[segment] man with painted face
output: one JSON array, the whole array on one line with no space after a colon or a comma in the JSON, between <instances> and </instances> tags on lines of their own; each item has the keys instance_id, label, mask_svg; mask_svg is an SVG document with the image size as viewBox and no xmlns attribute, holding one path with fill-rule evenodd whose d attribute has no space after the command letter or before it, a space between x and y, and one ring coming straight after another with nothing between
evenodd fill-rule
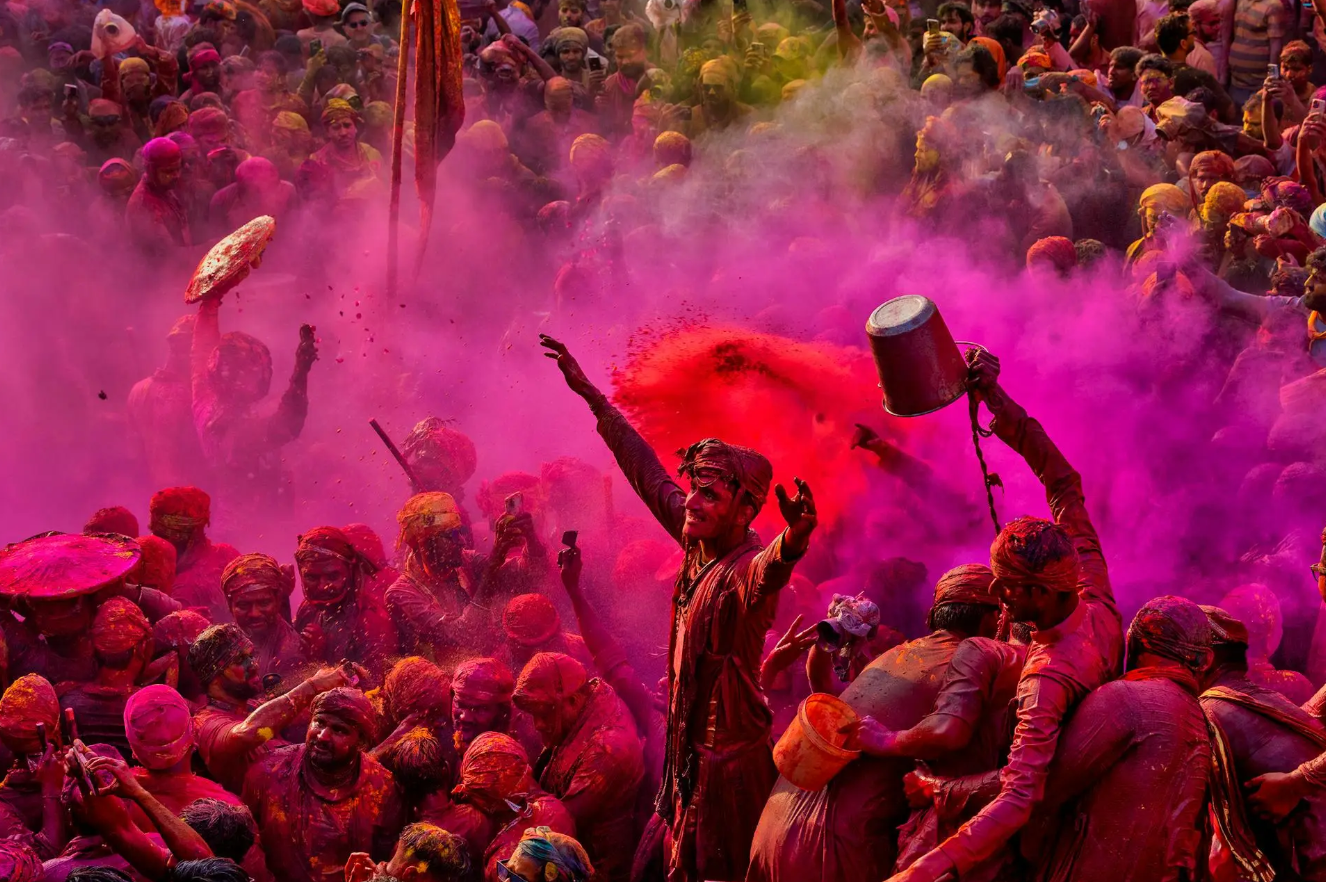
<instances>
[{"instance_id":1,"label":"man with painted face","mask_svg":"<svg viewBox=\"0 0 1326 882\"><path fill-rule=\"evenodd\" d=\"M533 768L541 786L562 801L575 820L578 839L584 845L601 877L612 882L629 878L635 842L634 813L638 792L644 778L643 744L630 711L607 682L589 676L581 662L561 653L546 652L535 655L523 669L512 700L517 708L530 715L543 743L543 751Z\"/></svg>"},{"instance_id":2,"label":"man with painted face","mask_svg":"<svg viewBox=\"0 0 1326 882\"><path fill-rule=\"evenodd\" d=\"M130 422L143 447L150 479L158 487L184 484L198 478L202 457L192 419L190 377L190 354L195 317L191 314L182 317L173 324L166 338L167 354L165 364L151 375L135 384L129 393L127 410Z\"/></svg>"},{"instance_id":3,"label":"man with painted face","mask_svg":"<svg viewBox=\"0 0 1326 882\"><path fill-rule=\"evenodd\" d=\"M377 741L377 716L369 700L357 689L343 687L324 692L312 703L310 727L304 744L283 746L249 771L244 781L243 799L253 812L268 865L275 877L286 882L334 882L345 879L343 869L354 852L365 852L380 860L391 858L404 823L401 797L391 774L365 751Z\"/></svg>"},{"instance_id":4,"label":"man with painted face","mask_svg":"<svg viewBox=\"0 0 1326 882\"><path fill-rule=\"evenodd\" d=\"M154 494L149 505L149 527L152 534L169 542L176 549L176 572L171 595L185 606L204 609L213 622L230 621L229 607L220 588L221 576L227 565L240 555L238 550L229 544L212 542L206 531L210 518L211 498L206 492L196 487L180 486L161 490Z\"/></svg>"},{"instance_id":5,"label":"man with painted face","mask_svg":"<svg viewBox=\"0 0 1326 882\"><path fill-rule=\"evenodd\" d=\"M1089 692L1118 675L1123 633L1099 539L1086 509L1081 478L1041 427L998 385L999 359L983 351L970 356L972 389L995 415L995 434L1023 457L1045 487L1053 521L1025 516L1005 525L990 548L996 590L1011 619L1032 627L1031 643L1017 690L1017 725L997 796L954 834L892 879L896 882L936 882L950 874L961 875L996 854L1026 824L1045 789L1047 773L1067 715Z\"/></svg>"},{"instance_id":6,"label":"man with painted face","mask_svg":"<svg viewBox=\"0 0 1326 882\"><path fill-rule=\"evenodd\" d=\"M614 33L611 39L611 47L617 70L606 78L601 94L595 98L595 105L603 124L602 133L611 138L620 138L630 133L634 104L644 87L646 73L654 67L648 60L646 31L637 22L624 25Z\"/></svg>"},{"instance_id":7,"label":"man with painted face","mask_svg":"<svg viewBox=\"0 0 1326 882\"><path fill-rule=\"evenodd\" d=\"M213 295L200 302L192 342L191 365L194 422L205 458L238 510L261 507L285 508L291 504L287 471L281 460L281 448L300 436L308 410L308 375L318 356L313 327L302 324L289 385L272 415L261 415L254 410L269 393L273 370L270 352L260 340L241 332L220 333L219 315L222 299Z\"/></svg>"},{"instance_id":8,"label":"man with painted face","mask_svg":"<svg viewBox=\"0 0 1326 882\"><path fill-rule=\"evenodd\" d=\"M48 760L56 760L61 739L59 702L53 687L46 679L35 674L25 674L9 685L0 696L0 743L14 756L14 762L0 783L0 840L42 831L50 842L59 842L63 826L63 807L59 800L64 777L48 767ZM39 727L44 727L48 746L43 745Z\"/></svg>"},{"instance_id":9,"label":"man with painted face","mask_svg":"<svg viewBox=\"0 0 1326 882\"><path fill-rule=\"evenodd\" d=\"M386 659L396 654L399 642L396 631L384 606L369 588L378 568L355 547L345 533L334 527L326 526L313 529L300 536L295 558L303 588L304 597L295 619L295 629L304 636L305 644L323 663L334 663L347 660L365 667L378 683L386 673Z\"/></svg>"},{"instance_id":10,"label":"man with painted face","mask_svg":"<svg viewBox=\"0 0 1326 882\"><path fill-rule=\"evenodd\" d=\"M510 670L500 662L491 658L471 658L455 668L451 685L451 715L453 744L457 757L463 757L472 742L486 732L508 733L511 727L513 706L514 679ZM532 740L538 748L538 740L536 735Z\"/></svg>"},{"instance_id":11,"label":"man with painted face","mask_svg":"<svg viewBox=\"0 0 1326 882\"><path fill-rule=\"evenodd\" d=\"M439 417L427 417L414 426L401 445L401 451L417 484L416 492L440 491L451 495L457 506L468 547L472 547L473 540L470 517L462 504L465 498L464 484L472 478L477 468L477 451L472 439Z\"/></svg>"},{"instance_id":12,"label":"man with painted face","mask_svg":"<svg viewBox=\"0 0 1326 882\"><path fill-rule=\"evenodd\" d=\"M207 704L194 715L194 731L198 755L211 776L232 792L238 793L250 766L265 756L277 733L291 724L309 705L316 696L334 688L349 685L350 677L342 668L322 669L286 693L252 709L249 703L263 693L253 644L235 624L213 626L204 631L189 649L189 665L203 688Z\"/></svg>"},{"instance_id":13,"label":"man with painted face","mask_svg":"<svg viewBox=\"0 0 1326 882\"><path fill-rule=\"evenodd\" d=\"M293 589L293 576L282 569L276 561L268 555L255 553L240 556L228 565L221 578L221 587L234 620L254 645L260 680L274 674L287 681L309 666L300 636L282 614L288 608L290 595Z\"/></svg>"},{"instance_id":14,"label":"man with painted face","mask_svg":"<svg viewBox=\"0 0 1326 882\"><path fill-rule=\"evenodd\" d=\"M358 140L359 113L346 101L338 98L329 100L320 118L328 138L327 144L312 155L312 159L324 165L331 170L336 191L341 200L362 200L385 192L385 172L381 154L373 147Z\"/></svg>"},{"instance_id":15,"label":"man with painted face","mask_svg":"<svg viewBox=\"0 0 1326 882\"><path fill-rule=\"evenodd\" d=\"M570 388L589 404L602 436L636 492L685 553L674 596L668 672L667 752L663 788L657 800L658 819L670 829L672 846L666 861L673 881L744 879L762 803L776 779L770 748L772 716L757 680L766 632L773 622L779 594L807 549L818 519L810 486L796 478L797 495L789 496L780 484L775 488L780 512L788 526L765 548L750 526L766 501L774 470L767 459L754 450L707 438L686 449L679 472L690 486L684 490L665 469L650 446L589 379L563 343L543 335L540 342L556 360ZM707 835L721 828L723 836Z\"/></svg>"},{"instance_id":16,"label":"man with painted face","mask_svg":"<svg viewBox=\"0 0 1326 882\"><path fill-rule=\"evenodd\" d=\"M209 44L197 44L188 53L189 80L190 88L184 92L180 99L187 106L191 106L192 99L201 93L210 93L219 94L221 90L221 57L218 51Z\"/></svg>"},{"instance_id":17,"label":"man with painted face","mask_svg":"<svg viewBox=\"0 0 1326 882\"><path fill-rule=\"evenodd\" d=\"M126 209L126 219L133 242L145 253L163 257L178 248L192 245L193 241L186 213L177 191L183 167L183 159L180 147L168 138L154 138L143 147L144 173L131 196Z\"/></svg>"}]
</instances>

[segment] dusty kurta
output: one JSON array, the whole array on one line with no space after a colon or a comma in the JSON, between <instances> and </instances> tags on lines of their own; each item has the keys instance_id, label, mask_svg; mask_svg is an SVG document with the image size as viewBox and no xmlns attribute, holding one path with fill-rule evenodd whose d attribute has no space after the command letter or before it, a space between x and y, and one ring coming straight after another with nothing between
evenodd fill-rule
<instances>
[{"instance_id":1,"label":"dusty kurta","mask_svg":"<svg viewBox=\"0 0 1326 882\"><path fill-rule=\"evenodd\" d=\"M1205 806L1206 784L1211 754L1205 719L1195 693L1195 682L1187 686L1144 668L1099 688L1082 701L1062 733L1042 803L1023 838L1023 850L1036 867L1034 878L1043 882L1167 882L1194 878L1199 862L1199 816Z\"/></svg>"},{"instance_id":2,"label":"dusty kurta","mask_svg":"<svg viewBox=\"0 0 1326 882\"><path fill-rule=\"evenodd\" d=\"M598 429L631 485L662 526L683 547L685 557L674 592L668 675L669 701L665 773L657 807L672 831L673 849L668 861L671 882L744 879L763 803L777 777L772 758L771 737L772 716L758 681L764 637L774 620L779 590L786 586L797 561L785 558L781 535L763 549L755 533L721 559L703 562L698 544L688 544L682 535L685 493L625 417L604 400L591 404L598 421Z\"/></svg>"},{"instance_id":3,"label":"dusty kurta","mask_svg":"<svg viewBox=\"0 0 1326 882\"><path fill-rule=\"evenodd\" d=\"M352 852L365 852L382 862L392 857L403 824L403 800L389 772L368 755L359 756L360 770L353 784L343 788L327 789L315 781L304 766L305 745L283 746L250 770L244 781L243 800L251 809L259 829L261 843L273 875L283 882L343 882L345 863Z\"/></svg>"},{"instance_id":4,"label":"dusty kurta","mask_svg":"<svg viewBox=\"0 0 1326 882\"><path fill-rule=\"evenodd\" d=\"M238 795L251 765L265 759L272 750L286 744L275 738L253 751L244 751L237 744L233 732L247 717L248 707L221 704L214 700L193 716L194 736L197 753L210 776L227 789Z\"/></svg>"},{"instance_id":5,"label":"dusty kurta","mask_svg":"<svg viewBox=\"0 0 1326 882\"><path fill-rule=\"evenodd\" d=\"M407 559L399 577L385 592L387 608L397 633L402 654L416 654L432 659L445 669L450 669L488 643L486 634L476 634L460 620L471 598L478 590L484 570L484 560L472 552L466 550L463 563L446 578L432 578L412 555Z\"/></svg>"},{"instance_id":6,"label":"dusty kurta","mask_svg":"<svg viewBox=\"0 0 1326 882\"><path fill-rule=\"evenodd\" d=\"M563 743L541 755L535 767L541 786L573 808L579 841L587 849L598 878L610 882L628 879L637 838L634 814L638 791L644 778L643 744L630 711L607 683L596 678L589 682L590 699Z\"/></svg>"},{"instance_id":7,"label":"dusty kurta","mask_svg":"<svg viewBox=\"0 0 1326 882\"><path fill-rule=\"evenodd\" d=\"M310 660L306 657L299 633L286 621L278 616L264 635L248 634L254 645L260 676L265 677L270 674L279 675L286 689L297 684L301 676L312 673Z\"/></svg>"},{"instance_id":8,"label":"dusty kurta","mask_svg":"<svg viewBox=\"0 0 1326 882\"><path fill-rule=\"evenodd\" d=\"M302 632L311 625L315 625L323 638L325 648L319 661L328 664L338 664L343 660L349 660L366 668L380 683L386 672L387 658L397 655L398 641L397 632L383 604L370 593L367 585L361 585L357 595L353 600L337 606L313 604L306 601L300 605L295 618L295 630Z\"/></svg>"},{"instance_id":9,"label":"dusty kurta","mask_svg":"<svg viewBox=\"0 0 1326 882\"><path fill-rule=\"evenodd\" d=\"M1045 788L1047 770L1055 752L1065 716L1086 695L1114 677L1120 668L1123 639L1120 615L1116 607L1099 538L1087 512L1080 478L1038 423L1017 404L1000 396L991 407L996 416L994 427L999 437L1020 454L1045 486L1053 520L1070 535L1079 556L1078 605L1066 620L1052 628L1034 630L1017 692L1018 714L1008 761L1002 770L1000 794L938 848L960 876L997 853L1028 821Z\"/></svg>"}]
</instances>

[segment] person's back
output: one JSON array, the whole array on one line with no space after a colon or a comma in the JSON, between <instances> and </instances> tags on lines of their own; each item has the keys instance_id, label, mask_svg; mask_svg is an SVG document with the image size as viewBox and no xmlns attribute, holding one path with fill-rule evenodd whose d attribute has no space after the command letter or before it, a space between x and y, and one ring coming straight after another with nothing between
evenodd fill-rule
<instances>
[{"instance_id":1,"label":"person's back","mask_svg":"<svg viewBox=\"0 0 1326 882\"><path fill-rule=\"evenodd\" d=\"M1288 27L1284 8L1278 0L1237 0L1234 16L1233 34L1228 52L1228 62L1231 97L1240 104L1260 88L1267 75L1267 64L1276 62Z\"/></svg>"}]
</instances>

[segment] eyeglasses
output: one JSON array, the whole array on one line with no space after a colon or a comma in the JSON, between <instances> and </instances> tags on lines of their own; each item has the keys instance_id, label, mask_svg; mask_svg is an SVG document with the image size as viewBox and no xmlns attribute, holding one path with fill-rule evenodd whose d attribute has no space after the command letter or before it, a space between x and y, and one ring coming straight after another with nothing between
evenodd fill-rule
<instances>
[{"instance_id":1,"label":"eyeglasses","mask_svg":"<svg viewBox=\"0 0 1326 882\"><path fill-rule=\"evenodd\" d=\"M358 20L347 22L344 27L352 29L359 29L369 27L369 20Z\"/></svg>"}]
</instances>

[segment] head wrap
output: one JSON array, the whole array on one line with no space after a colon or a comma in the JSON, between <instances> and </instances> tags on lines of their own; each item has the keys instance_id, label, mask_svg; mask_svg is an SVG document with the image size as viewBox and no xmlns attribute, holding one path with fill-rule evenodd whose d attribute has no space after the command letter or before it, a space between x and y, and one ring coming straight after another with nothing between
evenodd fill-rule
<instances>
[{"instance_id":1,"label":"head wrap","mask_svg":"<svg viewBox=\"0 0 1326 882\"><path fill-rule=\"evenodd\" d=\"M119 118L122 113L120 105L115 102L105 99L98 98L92 99L89 103L89 116L94 119L99 118Z\"/></svg>"},{"instance_id":2,"label":"head wrap","mask_svg":"<svg viewBox=\"0 0 1326 882\"><path fill-rule=\"evenodd\" d=\"M1190 209L1189 196L1175 185L1164 183L1152 185L1143 191L1139 200L1139 207L1146 209L1162 210L1179 217L1185 216Z\"/></svg>"},{"instance_id":3,"label":"head wrap","mask_svg":"<svg viewBox=\"0 0 1326 882\"><path fill-rule=\"evenodd\" d=\"M382 540L374 530L365 524L351 524L342 528L341 532L352 545L358 554L379 570L387 567L387 561Z\"/></svg>"},{"instance_id":4,"label":"head wrap","mask_svg":"<svg viewBox=\"0 0 1326 882\"><path fill-rule=\"evenodd\" d=\"M1266 157L1254 154L1238 158L1235 162L1235 170L1237 182L1243 185L1275 175L1275 167Z\"/></svg>"},{"instance_id":5,"label":"head wrap","mask_svg":"<svg viewBox=\"0 0 1326 882\"><path fill-rule=\"evenodd\" d=\"M531 774L527 755L519 743L509 735L491 731L480 734L469 746L461 762L459 775L460 783L453 789L453 795L460 797L479 794L495 799L505 799L518 794Z\"/></svg>"},{"instance_id":6,"label":"head wrap","mask_svg":"<svg viewBox=\"0 0 1326 882\"><path fill-rule=\"evenodd\" d=\"M543 595L531 593L512 598L507 604L503 614L503 626L508 639L519 646L532 647L542 645L561 632L561 623L557 610L549 599Z\"/></svg>"},{"instance_id":7,"label":"head wrap","mask_svg":"<svg viewBox=\"0 0 1326 882\"><path fill-rule=\"evenodd\" d=\"M1230 613L1216 606L1202 605L1201 609L1206 615L1212 631L1212 645L1223 644L1237 644L1247 647L1250 638L1247 627L1243 623Z\"/></svg>"},{"instance_id":8,"label":"head wrap","mask_svg":"<svg viewBox=\"0 0 1326 882\"><path fill-rule=\"evenodd\" d=\"M523 59L519 57L503 42L499 41L491 44L484 48L479 54L479 58L482 64L490 68L501 66L505 64L515 67L518 72L523 70Z\"/></svg>"},{"instance_id":9,"label":"head wrap","mask_svg":"<svg viewBox=\"0 0 1326 882\"><path fill-rule=\"evenodd\" d=\"M43 865L37 853L28 845L21 841L12 839L0 841L0 877L11 882L38 882L43 876Z\"/></svg>"},{"instance_id":10,"label":"head wrap","mask_svg":"<svg viewBox=\"0 0 1326 882\"><path fill-rule=\"evenodd\" d=\"M1212 642L1212 630L1206 615L1196 603L1185 598L1174 596L1163 596L1152 599L1142 606L1128 628L1127 637L1129 645L1182 663L1194 671L1202 669Z\"/></svg>"},{"instance_id":11,"label":"head wrap","mask_svg":"<svg viewBox=\"0 0 1326 882\"><path fill-rule=\"evenodd\" d=\"M1245 625L1248 635L1249 655L1257 659L1267 658L1275 652L1283 636L1282 614L1279 602L1275 594L1265 586L1253 582L1239 587L1225 595L1218 605Z\"/></svg>"},{"instance_id":12,"label":"head wrap","mask_svg":"<svg viewBox=\"0 0 1326 882\"><path fill-rule=\"evenodd\" d=\"M1076 591L1078 563L1076 551L1065 531L1052 521L1031 517L1021 517L1004 526L991 546L991 569L995 580L1013 580L1040 584L1052 591L1064 593Z\"/></svg>"},{"instance_id":13,"label":"head wrap","mask_svg":"<svg viewBox=\"0 0 1326 882\"><path fill-rule=\"evenodd\" d=\"M151 534L137 537L136 541L143 553L136 575L137 583L142 586L152 588L167 594L171 591L176 574L177 554L175 547L170 542Z\"/></svg>"},{"instance_id":14,"label":"head wrap","mask_svg":"<svg viewBox=\"0 0 1326 882\"><path fill-rule=\"evenodd\" d=\"M1098 87L1098 79L1097 75L1094 71L1087 69L1074 69L1069 72L1071 76L1075 77L1081 81L1094 88Z\"/></svg>"},{"instance_id":15,"label":"head wrap","mask_svg":"<svg viewBox=\"0 0 1326 882\"><path fill-rule=\"evenodd\" d=\"M160 490L153 495L149 505L150 525L155 533L159 527L201 527L207 525L210 519L210 496L205 492L195 487L177 487Z\"/></svg>"},{"instance_id":16,"label":"head wrap","mask_svg":"<svg viewBox=\"0 0 1326 882\"><path fill-rule=\"evenodd\" d=\"M1218 181L1207 189L1200 214L1203 221L1209 223L1226 223L1235 214L1241 211L1246 200L1246 193L1236 184L1225 181Z\"/></svg>"},{"instance_id":17,"label":"head wrap","mask_svg":"<svg viewBox=\"0 0 1326 882\"><path fill-rule=\"evenodd\" d=\"M1054 269L1062 273L1067 273L1077 266L1077 255L1072 241L1066 237L1058 236L1051 236L1039 239L1030 247L1027 253L1026 262L1029 267L1035 262L1046 261L1053 265Z\"/></svg>"},{"instance_id":18,"label":"head wrap","mask_svg":"<svg viewBox=\"0 0 1326 882\"><path fill-rule=\"evenodd\" d=\"M463 698L473 702L502 704L510 702L514 689L514 679L509 669L498 660L491 658L474 658L461 663L455 670L452 677L452 692L458 698Z\"/></svg>"},{"instance_id":19,"label":"head wrap","mask_svg":"<svg viewBox=\"0 0 1326 882\"><path fill-rule=\"evenodd\" d=\"M519 707L523 701L544 704L558 701L581 690L589 680L589 676L581 662L564 653L542 652L533 656L522 671L513 696L513 702Z\"/></svg>"},{"instance_id":20,"label":"head wrap","mask_svg":"<svg viewBox=\"0 0 1326 882\"><path fill-rule=\"evenodd\" d=\"M293 589L293 577L279 565L275 559L263 553L249 553L236 558L227 565L221 576L221 589L228 602L233 600L236 596L251 590L260 590L273 592L280 598L289 596Z\"/></svg>"},{"instance_id":21,"label":"head wrap","mask_svg":"<svg viewBox=\"0 0 1326 882\"><path fill-rule=\"evenodd\" d=\"M191 69L213 63L220 65L221 60L220 53L208 43L202 43L195 46L188 54L188 64Z\"/></svg>"},{"instance_id":22,"label":"head wrap","mask_svg":"<svg viewBox=\"0 0 1326 882\"><path fill-rule=\"evenodd\" d=\"M358 689L347 687L339 687L319 695L314 701L311 708L311 717L321 714L335 717L360 732L360 746L366 748L376 745L377 721L377 714L368 698Z\"/></svg>"},{"instance_id":23,"label":"head wrap","mask_svg":"<svg viewBox=\"0 0 1326 882\"><path fill-rule=\"evenodd\" d=\"M1016 64L1023 69L1034 67L1049 71L1054 69L1054 65L1048 54L1043 49L1037 48L1032 48L1023 54Z\"/></svg>"},{"instance_id":24,"label":"head wrap","mask_svg":"<svg viewBox=\"0 0 1326 882\"><path fill-rule=\"evenodd\" d=\"M0 736L9 741L36 741L38 737L37 726L44 723L49 736L53 738L57 734L61 711L59 700L52 685L44 678L36 674L29 673L18 678L6 688L0 699Z\"/></svg>"},{"instance_id":25,"label":"head wrap","mask_svg":"<svg viewBox=\"0 0 1326 882\"><path fill-rule=\"evenodd\" d=\"M683 134L671 131L667 131L658 135L653 146L653 156L658 166L665 167L676 164L689 166L692 160L692 144L689 138Z\"/></svg>"},{"instance_id":26,"label":"head wrap","mask_svg":"<svg viewBox=\"0 0 1326 882\"><path fill-rule=\"evenodd\" d=\"M137 57L129 57L121 61L119 67L119 71L121 78L130 73L142 73L150 76L150 67L144 59Z\"/></svg>"},{"instance_id":27,"label":"head wrap","mask_svg":"<svg viewBox=\"0 0 1326 882\"><path fill-rule=\"evenodd\" d=\"M964 564L949 570L941 576L935 586L933 606L949 603L962 603L998 607L1000 602L993 590L994 575L989 567L978 564Z\"/></svg>"},{"instance_id":28,"label":"head wrap","mask_svg":"<svg viewBox=\"0 0 1326 882\"><path fill-rule=\"evenodd\" d=\"M1319 237L1326 238L1326 204L1316 206L1311 215L1309 221L1309 227Z\"/></svg>"},{"instance_id":29,"label":"head wrap","mask_svg":"<svg viewBox=\"0 0 1326 882\"><path fill-rule=\"evenodd\" d=\"M594 876L594 869L584 848L577 840L565 834L554 832L546 826L525 829L522 839L513 851L512 858L523 856L540 865L551 865L558 870L558 879L568 882L586 882Z\"/></svg>"},{"instance_id":30,"label":"head wrap","mask_svg":"<svg viewBox=\"0 0 1326 882\"><path fill-rule=\"evenodd\" d=\"M281 111L275 117L272 124L274 129L290 132L308 134L310 130L307 122L303 116L293 111Z\"/></svg>"},{"instance_id":31,"label":"head wrap","mask_svg":"<svg viewBox=\"0 0 1326 882\"><path fill-rule=\"evenodd\" d=\"M749 495L758 513L766 501L773 475L771 463L761 454L750 448L729 444L715 438L707 438L695 443L681 453L683 459L677 473L689 478L702 486L707 486L717 480L730 481Z\"/></svg>"},{"instance_id":32,"label":"head wrap","mask_svg":"<svg viewBox=\"0 0 1326 882\"><path fill-rule=\"evenodd\" d=\"M121 506L115 506L101 509L94 513L83 528L83 533L112 533L132 537L138 535L138 520L128 509Z\"/></svg>"},{"instance_id":33,"label":"head wrap","mask_svg":"<svg viewBox=\"0 0 1326 882\"><path fill-rule=\"evenodd\" d=\"M339 3L335 0L303 0L303 7L310 15L322 17L333 17L337 15L339 11Z\"/></svg>"},{"instance_id":34,"label":"head wrap","mask_svg":"<svg viewBox=\"0 0 1326 882\"><path fill-rule=\"evenodd\" d=\"M187 123L190 114L186 106L182 102L171 100L165 107L159 116L154 129L154 134L158 137L165 137L182 129Z\"/></svg>"},{"instance_id":35,"label":"head wrap","mask_svg":"<svg viewBox=\"0 0 1326 882\"><path fill-rule=\"evenodd\" d=\"M359 119L358 113L349 102L339 98L332 98L327 104L321 115L320 119L323 125L327 126L337 121L348 120L357 123Z\"/></svg>"},{"instance_id":36,"label":"head wrap","mask_svg":"<svg viewBox=\"0 0 1326 882\"><path fill-rule=\"evenodd\" d=\"M112 597L103 602L97 610L91 628L91 638L94 649L103 656L114 656L132 651L152 635L152 627L145 615L137 605L123 597Z\"/></svg>"},{"instance_id":37,"label":"head wrap","mask_svg":"<svg viewBox=\"0 0 1326 882\"><path fill-rule=\"evenodd\" d=\"M188 650L188 658L191 669L205 689L214 680L232 663L249 640L238 626L232 623L213 625L202 632Z\"/></svg>"},{"instance_id":38,"label":"head wrap","mask_svg":"<svg viewBox=\"0 0 1326 882\"><path fill-rule=\"evenodd\" d=\"M228 0L210 0L204 5L203 12L203 16L213 17L229 21L236 21L238 13L236 5Z\"/></svg>"},{"instance_id":39,"label":"head wrap","mask_svg":"<svg viewBox=\"0 0 1326 882\"><path fill-rule=\"evenodd\" d=\"M320 558L333 558L353 567L364 566L371 574L376 568L362 556L342 530L331 526L321 526L308 531L301 535L295 554L296 561L301 563Z\"/></svg>"},{"instance_id":40,"label":"head wrap","mask_svg":"<svg viewBox=\"0 0 1326 882\"><path fill-rule=\"evenodd\" d=\"M1208 150L1196 154L1191 161L1189 167L1189 176L1201 173L1213 175L1223 179L1232 179L1235 174L1234 160L1226 153L1216 150Z\"/></svg>"},{"instance_id":41,"label":"head wrap","mask_svg":"<svg viewBox=\"0 0 1326 882\"><path fill-rule=\"evenodd\" d=\"M402 444L402 452L407 460L427 459L444 467L445 475L444 484L451 489L457 489L474 475L477 465L477 452L473 441L438 417L429 417L416 424Z\"/></svg>"},{"instance_id":42,"label":"head wrap","mask_svg":"<svg viewBox=\"0 0 1326 882\"><path fill-rule=\"evenodd\" d=\"M166 138L157 137L149 140L142 150L142 155L145 168L150 172L163 166L182 161L182 151L178 144Z\"/></svg>"},{"instance_id":43,"label":"head wrap","mask_svg":"<svg viewBox=\"0 0 1326 882\"><path fill-rule=\"evenodd\" d=\"M126 160L119 158L113 158L106 161L100 168L98 172L98 183L103 192L111 194L128 192L133 189L137 181L137 174L132 167Z\"/></svg>"},{"instance_id":44,"label":"head wrap","mask_svg":"<svg viewBox=\"0 0 1326 882\"><path fill-rule=\"evenodd\" d=\"M225 135L229 129L229 119L225 111L212 107L200 107L189 116L189 132L196 138L212 135Z\"/></svg>"},{"instance_id":45,"label":"head wrap","mask_svg":"<svg viewBox=\"0 0 1326 882\"><path fill-rule=\"evenodd\" d=\"M433 532L459 529L462 525L460 514L454 499L450 494L438 491L417 494L409 499L399 512L397 518L400 529L400 543L407 545Z\"/></svg>"},{"instance_id":46,"label":"head wrap","mask_svg":"<svg viewBox=\"0 0 1326 882\"><path fill-rule=\"evenodd\" d=\"M704 63L700 68L700 83L707 85L720 85L725 87L734 94L740 80L740 72L733 61L726 56L721 56Z\"/></svg>"},{"instance_id":47,"label":"head wrap","mask_svg":"<svg viewBox=\"0 0 1326 882\"><path fill-rule=\"evenodd\" d=\"M1008 65L1005 53L1001 44L995 39L988 37L974 37L971 42L979 45L991 55L997 66L1000 82L1004 79Z\"/></svg>"},{"instance_id":48,"label":"head wrap","mask_svg":"<svg viewBox=\"0 0 1326 882\"><path fill-rule=\"evenodd\" d=\"M191 710L180 694L169 686L155 683L132 694L124 708L123 721L128 742L135 758L148 769L163 770L170 768L185 758L194 744Z\"/></svg>"},{"instance_id":49,"label":"head wrap","mask_svg":"<svg viewBox=\"0 0 1326 882\"><path fill-rule=\"evenodd\" d=\"M560 52L564 48L579 48L587 51L589 44L588 35L583 29L575 27L559 27L553 36L555 41L556 51Z\"/></svg>"},{"instance_id":50,"label":"head wrap","mask_svg":"<svg viewBox=\"0 0 1326 882\"><path fill-rule=\"evenodd\" d=\"M389 719L397 723L412 713L430 714L445 709L449 701L449 683L444 673L432 662L420 656L411 656L402 659L394 665L385 678L382 688L383 709Z\"/></svg>"},{"instance_id":51,"label":"head wrap","mask_svg":"<svg viewBox=\"0 0 1326 882\"><path fill-rule=\"evenodd\" d=\"M186 651L211 624L205 616L193 610L186 609L169 613L153 625L153 633L156 655L167 651L173 650Z\"/></svg>"},{"instance_id":52,"label":"head wrap","mask_svg":"<svg viewBox=\"0 0 1326 882\"><path fill-rule=\"evenodd\" d=\"M1313 209L1312 197L1302 184L1286 178L1276 178L1264 181L1261 192L1264 200L1271 206L1291 209L1304 218L1308 217Z\"/></svg>"}]
</instances>

